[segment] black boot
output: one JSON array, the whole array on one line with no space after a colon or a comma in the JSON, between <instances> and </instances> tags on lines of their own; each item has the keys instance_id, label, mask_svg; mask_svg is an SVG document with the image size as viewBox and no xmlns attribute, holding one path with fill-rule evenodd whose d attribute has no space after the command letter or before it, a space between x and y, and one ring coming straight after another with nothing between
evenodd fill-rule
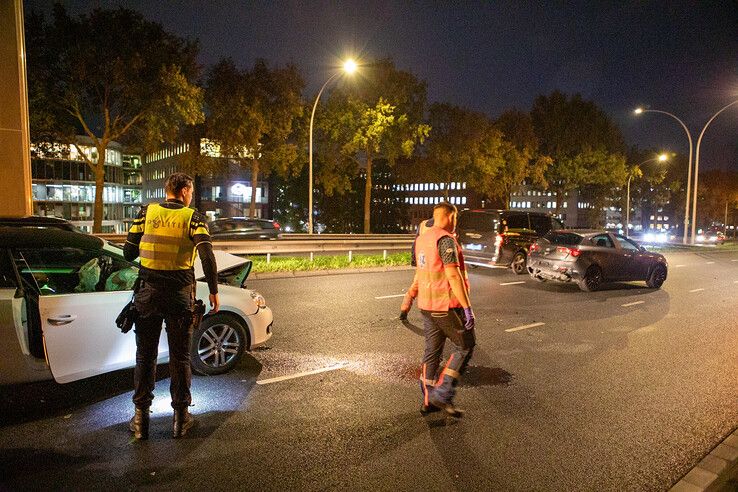
<instances>
[{"instance_id":1,"label":"black boot","mask_svg":"<svg viewBox=\"0 0 738 492\"><path fill-rule=\"evenodd\" d=\"M195 423L194 418L186 407L184 408L174 410L173 427L173 437L175 438L184 437L189 429L193 427Z\"/></svg>"},{"instance_id":2,"label":"black boot","mask_svg":"<svg viewBox=\"0 0 738 492\"><path fill-rule=\"evenodd\" d=\"M143 440L148 439L149 433L150 412L148 408L140 408L136 407L134 416L132 418L129 423L129 430L134 433L134 437L139 440Z\"/></svg>"}]
</instances>

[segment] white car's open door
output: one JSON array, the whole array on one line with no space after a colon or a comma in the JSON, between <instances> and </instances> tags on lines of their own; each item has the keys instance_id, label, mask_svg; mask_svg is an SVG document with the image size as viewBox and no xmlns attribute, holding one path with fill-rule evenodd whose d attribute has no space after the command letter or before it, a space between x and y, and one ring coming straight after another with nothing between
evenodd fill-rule
<instances>
[{"instance_id":1,"label":"white car's open door","mask_svg":"<svg viewBox=\"0 0 738 492\"><path fill-rule=\"evenodd\" d=\"M136 350L135 333L122 334L115 324L115 319L125 305L131 299L132 291L74 293L39 297L39 305L46 357L55 380L60 383L65 383L120 369L134 366ZM160 361L169 354L163 329L159 349L159 357Z\"/></svg>"}]
</instances>

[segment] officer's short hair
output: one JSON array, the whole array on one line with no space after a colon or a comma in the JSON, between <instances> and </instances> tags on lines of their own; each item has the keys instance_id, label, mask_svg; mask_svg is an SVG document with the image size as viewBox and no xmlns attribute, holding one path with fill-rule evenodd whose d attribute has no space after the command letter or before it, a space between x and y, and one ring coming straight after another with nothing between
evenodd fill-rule
<instances>
[{"instance_id":1,"label":"officer's short hair","mask_svg":"<svg viewBox=\"0 0 738 492\"><path fill-rule=\"evenodd\" d=\"M457 213L457 207L449 202L443 201L435 205L433 211L434 209L434 214L437 209L442 209L449 215L455 213Z\"/></svg>"},{"instance_id":2,"label":"officer's short hair","mask_svg":"<svg viewBox=\"0 0 738 492\"><path fill-rule=\"evenodd\" d=\"M174 173L167 178L165 182L165 193L173 195L177 195L185 188L191 187L193 184L193 178L187 174L179 172Z\"/></svg>"}]
</instances>

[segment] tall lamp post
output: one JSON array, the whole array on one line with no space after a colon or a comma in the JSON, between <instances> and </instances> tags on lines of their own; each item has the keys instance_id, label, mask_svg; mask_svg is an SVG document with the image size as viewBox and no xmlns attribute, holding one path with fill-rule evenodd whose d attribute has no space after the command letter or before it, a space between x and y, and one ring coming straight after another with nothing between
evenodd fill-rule
<instances>
[{"instance_id":1,"label":"tall lamp post","mask_svg":"<svg viewBox=\"0 0 738 492\"><path fill-rule=\"evenodd\" d=\"M637 115L648 112L659 113L669 116L677 121L683 128L687 136L689 144L688 165L688 176L686 193L685 204L683 243L685 246L688 242L689 212L690 188L692 172L692 167L693 145L691 134L683 121L673 114L665 111L651 109L637 108L633 111ZM692 238L694 238L694 228L692 231ZM696 172L695 174L695 182L696 180Z\"/></svg>"},{"instance_id":2,"label":"tall lamp post","mask_svg":"<svg viewBox=\"0 0 738 492\"><path fill-rule=\"evenodd\" d=\"M633 174L631 173L628 178L627 183L626 213L625 235L629 238L629 229L630 223L629 219L630 211L630 185ZM668 154L663 153L655 157L642 162L637 166L639 167L649 162L657 160L661 162L668 160Z\"/></svg>"},{"instance_id":3,"label":"tall lamp post","mask_svg":"<svg viewBox=\"0 0 738 492\"><path fill-rule=\"evenodd\" d=\"M342 69L333 74L323 85L317 95L313 107L310 121L309 132L309 200L308 234L314 234L313 213L313 128L314 118L318 103L323 91L332 80L343 73L351 74L357 70L357 63L350 59L343 63Z\"/></svg>"},{"instance_id":4,"label":"tall lamp post","mask_svg":"<svg viewBox=\"0 0 738 492\"><path fill-rule=\"evenodd\" d=\"M715 113L707 122L704 126L698 138L695 153L695 171L693 193L692 226L691 224L692 243L694 244L695 240L696 219L697 201L697 194L699 163L699 155L701 142L706 130L713 120L721 113L732 106L738 104L738 99L728 104Z\"/></svg>"}]
</instances>

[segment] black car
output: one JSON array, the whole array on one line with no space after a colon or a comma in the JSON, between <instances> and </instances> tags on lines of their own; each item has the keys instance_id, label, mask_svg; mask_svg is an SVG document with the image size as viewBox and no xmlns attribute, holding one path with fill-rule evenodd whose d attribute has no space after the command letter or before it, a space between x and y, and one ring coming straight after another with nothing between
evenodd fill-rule
<instances>
[{"instance_id":1,"label":"black car","mask_svg":"<svg viewBox=\"0 0 738 492\"><path fill-rule=\"evenodd\" d=\"M34 216L16 217L0 217L0 227L21 227L44 228L52 228L75 232L81 232L70 222L61 218L45 216Z\"/></svg>"},{"instance_id":2,"label":"black car","mask_svg":"<svg viewBox=\"0 0 738 492\"><path fill-rule=\"evenodd\" d=\"M550 232L531 246L528 257L528 272L534 279L542 281L574 282L584 291L595 291L606 281L646 281L647 287L659 289L667 278L668 265L664 255L648 251L632 240L621 235L605 231L585 231L564 230Z\"/></svg>"},{"instance_id":3,"label":"black car","mask_svg":"<svg viewBox=\"0 0 738 492\"><path fill-rule=\"evenodd\" d=\"M209 230L212 238L220 240L274 240L279 238L281 230L279 223L275 221L263 219L256 219L241 217L225 218L217 219L209 223Z\"/></svg>"},{"instance_id":4,"label":"black car","mask_svg":"<svg viewBox=\"0 0 738 492\"><path fill-rule=\"evenodd\" d=\"M464 253L466 263L478 266L510 266L516 274L527 273L526 266L528 249L537 239L550 231L564 228L563 223L549 214L532 212L491 209L465 209L460 212L457 227L458 239Z\"/></svg>"}]
</instances>

